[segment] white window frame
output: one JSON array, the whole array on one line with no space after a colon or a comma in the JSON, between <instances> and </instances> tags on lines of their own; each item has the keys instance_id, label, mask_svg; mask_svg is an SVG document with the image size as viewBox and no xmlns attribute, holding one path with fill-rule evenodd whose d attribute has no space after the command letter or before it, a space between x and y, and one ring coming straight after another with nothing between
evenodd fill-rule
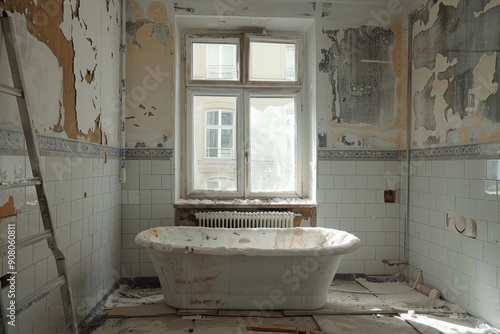
<instances>
[{"instance_id":1,"label":"white window frame","mask_svg":"<svg viewBox=\"0 0 500 334\"><path fill-rule=\"evenodd\" d=\"M303 90L302 83L303 42L304 36L295 34L286 35L269 33L265 35L247 34L243 32L214 32L215 35L208 35L206 31L186 31L183 35L184 50L182 59L184 63L184 84L183 93L186 109L183 127L186 131L184 136L185 142L181 159L182 164L185 168L181 180L185 186L181 191L181 198L207 198L216 199L239 198L273 198L277 197L294 198L307 198L307 192L303 185L307 180L302 171L306 169L304 164L308 158L302 144L306 141L306 135L308 131L308 123L303 108L301 95ZM250 193L250 173L247 162L249 150L249 121L249 97L254 96L293 96L295 100L296 142L296 192L280 192ZM236 142L234 147L238 172L236 181L237 191L195 191L193 175L195 168L193 160L195 149L193 99L194 95L208 95L235 96L237 100L236 120L234 125ZM248 73L249 45L250 41L284 43L296 45L295 69L297 74L295 80L277 81L248 81ZM237 43L237 68L239 80L206 80L192 79L191 64L192 44L197 42L232 43Z\"/></svg>"}]
</instances>

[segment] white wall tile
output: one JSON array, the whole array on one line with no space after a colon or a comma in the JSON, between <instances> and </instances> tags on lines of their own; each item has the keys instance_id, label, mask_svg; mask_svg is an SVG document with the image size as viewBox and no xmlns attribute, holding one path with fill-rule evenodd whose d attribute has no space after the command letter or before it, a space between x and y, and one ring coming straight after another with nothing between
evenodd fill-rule
<instances>
[{"instance_id":1,"label":"white wall tile","mask_svg":"<svg viewBox=\"0 0 500 334\"><path fill-rule=\"evenodd\" d=\"M337 217L337 205L328 203L329 204L322 204L317 207L317 216L323 218Z\"/></svg>"},{"instance_id":2,"label":"white wall tile","mask_svg":"<svg viewBox=\"0 0 500 334\"><path fill-rule=\"evenodd\" d=\"M356 191L351 189L352 190L345 189L343 190L342 191L342 199L341 203L351 204L355 204L356 202Z\"/></svg>"},{"instance_id":3,"label":"white wall tile","mask_svg":"<svg viewBox=\"0 0 500 334\"><path fill-rule=\"evenodd\" d=\"M356 174L361 175L382 175L384 174L386 170L386 166L385 162L381 161L360 161L356 162Z\"/></svg>"},{"instance_id":4,"label":"white wall tile","mask_svg":"<svg viewBox=\"0 0 500 334\"><path fill-rule=\"evenodd\" d=\"M366 217L371 218L385 218L386 216L385 210L387 205L383 204L366 204L365 207L365 213Z\"/></svg>"},{"instance_id":5,"label":"white wall tile","mask_svg":"<svg viewBox=\"0 0 500 334\"><path fill-rule=\"evenodd\" d=\"M356 260L375 260L375 246L361 246L354 254Z\"/></svg>"},{"instance_id":6,"label":"white wall tile","mask_svg":"<svg viewBox=\"0 0 500 334\"><path fill-rule=\"evenodd\" d=\"M168 190L152 190L151 203L154 204L170 204L172 203L171 192Z\"/></svg>"},{"instance_id":7,"label":"white wall tile","mask_svg":"<svg viewBox=\"0 0 500 334\"><path fill-rule=\"evenodd\" d=\"M376 175L369 175L365 178L367 178L367 184L366 188L369 189L395 189L399 186L397 186L398 182L393 182L392 178L390 176Z\"/></svg>"},{"instance_id":8,"label":"white wall tile","mask_svg":"<svg viewBox=\"0 0 500 334\"><path fill-rule=\"evenodd\" d=\"M499 257L500 251L500 244L496 244L486 243L484 245L484 262L491 264L495 266L500 267L500 255Z\"/></svg>"},{"instance_id":9,"label":"white wall tile","mask_svg":"<svg viewBox=\"0 0 500 334\"><path fill-rule=\"evenodd\" d=\"M367 203L369 204L376 203L376 191L374 190L368 190L362 189L364 190L356 190L355 193L356 199L356 203Z\"/></svg>"},{"instance_id":10,"label":"white wall tile","mask_svg":"<svg viewBox=\"0 0 500 334\"><path fill-rule=\"evenodd\" d=\"M324 190L324 202L327 203L342 203L343 197L342 190Z\"/></svg>"},{"instance_id":11,"label":"white wall tile","mask_svg":"<svg viewBox=\"0 0 500 334\"><path fill-rule=\"evenodd\" d=\"M457 212L467 215L471 216L475 216L476 212L476 200L468 198L456 197L456 204Z\"/></svg>"},{"instance_id":12,"label":"white wall tile","mask_svg":"<svg viewBox=\"0 0 500 334\"><path fill-rule=\"evenodd\" d=\"M464 173L465 178L472 179L485 179L486 177L486 160L465 160L465 175Z\"/></svg>"},{"instance_id":13,"label":"white wall tile","mask_svg":"<svg viewBox=\"0 0 500 334\"><path fill-rule=\"evenodd\" d=\"M487 241L492 244L499 244L500 242L500 223L488 222Z\"/></svg>"},{"instance_id":14,"label":"white wall tile","mask_svg":"<svg viewBox=\"0 0 500 334\"><path fill-rule=\"evenodd\" d=\"M365 217L365 206L361 204L337 204L337 212L339 217Z\"/></svg>"},{"instance_id":15,"label":"white wall tile","mask_svg":"<svg viewBox=\"0 0 500 334\"><path fill-rule=\"evenodd\" d=\"M446 195L448 194L448 179L443 177L433 177L429 178L429 192L433 194Z\"/></svg>"},{"instance_id":16,"label":"white wall tile","mask_svg":"<svg viewBox=\"0 0 500 334\"><path fill-rule=\"evenodd\" d=\"M366 189L367 185L366 176L354 175L356 176L346 176L346 188L349 189Z\"/></svg>"},{"instance_id":17,"label":"white wall tile","mask_svg":"<svg viewBox=\"0 0 500 334\"><path fill-rule=\"evenodd\" d=\"M364 232L379 232L383 231L383 220L380 218L373 219L371 218L356 218L355 226L356 226L355 230L357 231Z\"/></svg>"},{"instance_id":18,"label":"white wall tile","mask_svg":"<svg viewBox=\"0 0 500 334\"><path fill-rule=\"evenodd\" d=\"M323 175L331 175L332 173L332 162L328 160L327 161L323 160L319 160L318 163L318 174Z\"/></svg>"},{"instance_id":19,"label":"white wall tile","mask_svg":"<svg viewBox=\"0 0 500 334\"><path fill-rule=\"evenodd\" d=\"M127 174L126 178L126 182L122 184L123 189L130 190L139 189L140 187L140 176L137 174L133 174L129 175Z\"/></svg>"},{"instance_id":20,"label":"white wall tile","mask_svg":"<svg viewBox=\"0 0 500 334\"><path fill-rule=\"evenodd\" d=\"M147 175L152 173L152 161L150 160L140 160L139 163L139 167L140 175Z\"/></svg>"},{"instance_id":21,"label":"white wall tile","mask_svg":"<svg viewBox=\"0 0 500 334\"><path fill-rule=\"evenodd\" d=\"M127 176L127 180L129 175L139 175L140 173L140 160L127 160L125 161L125 165Z\"/></svg>"},{"instance_id":22,"label":"white wall tile","mask_svg":"<svg viewBox=\"0 0 500 334\"><path fill-rule=\"evenodd\" d=\"M318 189L333 189L334 187L334 179L333 175L318 175Z\"/></svg>"},{"instance_id":23,"label":"white wall tile","mask_svg":"<svg viewBox=\"0 0 500 334\"><path fill-rule=\"evenodd\" d=\"M333 174L347 174L345 175L352 174L356 174L356 162L352 161L332 161L332 170Z\"/></svg>"},{"instance_id":24,"label":"white wall tile","mask_svg":"<svg viewBox=\"0 0 500 334\"><path fill-rule=\"evenodd\" d=\"M469 179L449 178L448 181L448 195L451 196L456 196L466 198L470 197L469 196Z\"/></svg>"},{"instance_id":25,"label":"white wall tile","mask_svg":"<svg viewBox=\"0 0 500 334\"><path fill-rule=\"evenodd\" d=\"M440 160L435 160L437 161L431 161L431 171L430 176L435 177L440 177L444 176L444 162Z\"/></svg>"},{"instance_id":26,"label":"white wall tile","mask_svg":"<svg viewBox=\"0 0 500 334\"><path fill-rule=\"evenodd\" d=\"M494 222L498 222L499 212L498 208L499 208L498 202L494 201L481 200L477 200L476 203L476 211L475 218L489 221Z\"/></svg>"},{"instance_id":27,"label":"white wall tile","mask_svg":"<svg viewBox=\"0 0 500 334\"><path fill-rule=\"evenodd\" d=\"M346 187L346 176L342 175L335 175L334 177L334 181L335 189L345 189Z\"/></svg>"},{"instance_id":28,"label":"white wall tile","mask_svg":"<svg viewBox=\"0 0 500 334\"><path fill-rule=\"evenodd\" d=\"M443 161L444 169L444 176L452 178L464 178L465 174L465 161L463 160L445 160Z\"/></svg>"},{"instance_id":29,"label":"white wall tile","mask_svg":"<svg viewBox=\"0 0 500 334\"><path fill-rule=\"evenodd\" d=\"M172 174L171 168L171 164L170 160L153 160L152 163L152 174Z\"/></svg>"},{"instance_id":30,"label":"white wall tile","mask_svg":"<svg viewBox=\"0 0 500 334\"><path fill-rule=\"evenodd\" d=\"M492 265L481 261L477 261L477 279L490 286L494 287L498 287L497 284L497 272L498 268Z\"/></svg>"},{"instance_id":31,"label":"white wall tile","mask_svg":"<svg viewBox=\"0 0 500 334\"><path fill-rule=\"evenodd\" d=\"M56 218L57 222L56 226L58 227L62 227L63 226L71 223L71 202L68 202L60 204L57 205L57 209Z\"/></svg>"},{"instance_id":32,"label":"white wall tile","mask_svg":"<svg viewBox=\"0 0 500 334\"><path fill-rule=\"evenodd\" d=\"M458 253L461 253L462 247L462 236L457 233L452 232L448 231L445 231L445 247Z\"/></svg>"},{"instance_id":33,"label":"white wall tile","mask_svg":"<svg viewBox=\"0 0 500 334\"><path fill-rule=\"evenodd\" d=\"M54 204L57 204L71 201L71 180L65 180L63 181L57 181L53 184L55 184L55 193Z\"/></svg>"},{"instance_id":34,"label":"white wall tile","mask_svg":"<svg viewBox=\"0 0 500 334\"><path fill-rule=\"evenodd\" d=\"M481 199L493 201L497 201L497 181L485 180L470 180L470 197L476 199Z\"/></svg>"},{"instance_id":35,"label":"white wall tile","mask_svg":"<svg viewBox=\"0 0 500 334\"><path fill-rule=\"evenodd\" d=\"M135 190L134 193L137 193L137 199L138 203L136 204L151 204L151 190Z\"/></svg>"},{"instance_id":36,"label":"white wall tile","mask_svg":"<svg viewBox=\"0 0 500 334\"><path fill-rule=\"evenodd\" d=\"M499 290L495 287L493 287L480 281L475 279L470 279L470 292L472 296L489 306L498 309L500 304L499 299Z\"/></svg>"}]
</instances>

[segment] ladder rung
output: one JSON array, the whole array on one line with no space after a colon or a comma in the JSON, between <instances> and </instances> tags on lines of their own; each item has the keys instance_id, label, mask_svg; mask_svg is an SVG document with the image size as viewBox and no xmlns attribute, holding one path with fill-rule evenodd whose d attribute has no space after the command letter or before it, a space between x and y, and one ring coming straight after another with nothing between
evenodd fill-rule
<instances>
[{"instance_id":1,"label":"ladder rung","mask_svg":"<svg viewBox=\"0 0 500 334\"><path fill-rule=\"evenodd\" d=\"M18 97L24 97L23 91L17 88L11 87L0 83L0 92L10 95Z\"/></svg>"},{"instance_id":2,"label":"ladder rung","mask_svg":"<svg viewBox=\"0 0 500 334\"><path fill-rule=\"evenodd\" d=\"M16 305L16 315L18 315L25 310L41 299L48 295L51 291L59 287L65 283L65 276L60 276L45 285L39 288Z\"/></svg>"},{"instance_id":3,"label":"ladder rung","mask_svg":"<svg viewBox=\"0 0 500 334\"><path fill-rule=\"evenodd\" d=\"M4 181L0 182L0 190L4 189L8 189L24 187L38 185L42 184L39 178L31 178L33 179L29 179L10 181Z\"/></svg>"},{"instance_id":4,"label":"ladder rung","mask_svg":"<svg viewBox=\"0 0 500 334\"><path fill-rule=\"evenodd\" d=\"M21 249L28 246L47 239L51 237L52 235L52 231L48 230L44 231L34 235L17 241L15 247L16 245L16 249ZM3 245L0 249L0 253L4 254L3 253L8 250L8 245Z\"/></svg>"}]
</instances>

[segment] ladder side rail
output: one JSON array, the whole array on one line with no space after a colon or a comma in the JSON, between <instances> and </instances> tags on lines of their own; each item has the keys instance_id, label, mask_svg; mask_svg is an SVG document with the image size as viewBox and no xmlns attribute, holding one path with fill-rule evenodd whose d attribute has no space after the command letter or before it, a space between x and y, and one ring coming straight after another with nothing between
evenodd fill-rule
<instances>
[{"instance_id":1,"label":"ladder side rail","mask_svg":"<svg viewBox=\"0 0 500 334\"><path fill-rule=\"evenodd\" d=\"M38 146L34 132L32 118L29 111L28 98L16 97L23 130L25 136L28 153L34 178L38 178L42 184L35 186L39 203L42 220L45 230L52 230L52 237L48 238L47 242L55 257L58 274L65 277L65 284L61 285L60 289L67 329L70 333L78 333L77 322L73 304L65 260L64 255L57 247L47 199L43 186L44 182L41 170ZM14 87L22 90L26 96L26 87L23 73L21 60L15 39L15 34L11 17L4 15L1 20L2 24L2 29L4 36Z\"/></svg>"}]
</instances>

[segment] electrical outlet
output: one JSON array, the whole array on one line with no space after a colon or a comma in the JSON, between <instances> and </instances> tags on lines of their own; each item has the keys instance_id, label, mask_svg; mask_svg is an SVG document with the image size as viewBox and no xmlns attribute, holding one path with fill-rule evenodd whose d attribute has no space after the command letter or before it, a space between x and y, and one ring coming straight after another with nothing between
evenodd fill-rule
<instances>
[{"instance_id":1,"label":"electrical outlet","mask_svg":"<svg viewBox=\"0 0 500 334\"><path fill-rule=\"evenodd\" d=\"M468 237L475 238L477 237L477 225L475 220L473 217L457 213L452 211L448 211L446 215L446 226L448 230L457 233L461 234Z\"/></svg>"}]
</instances>

